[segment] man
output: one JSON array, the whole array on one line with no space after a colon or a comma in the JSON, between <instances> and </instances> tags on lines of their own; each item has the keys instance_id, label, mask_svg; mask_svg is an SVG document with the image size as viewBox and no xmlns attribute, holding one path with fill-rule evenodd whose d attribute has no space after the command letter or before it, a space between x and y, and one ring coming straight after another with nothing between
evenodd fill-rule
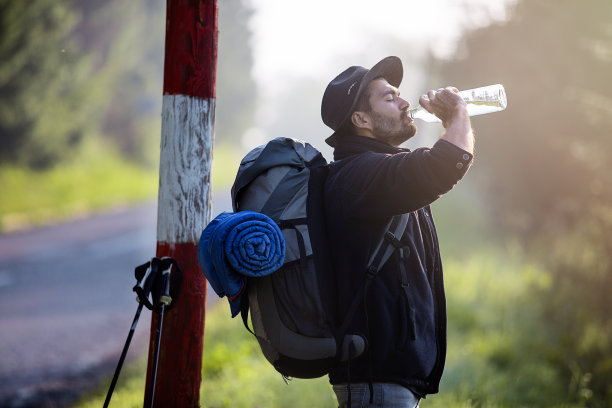
<instances>
[{"instance_id":1,"label":"man","mask_svg":"<svg viewBox=\"0 0 612 408\"><path fill-rule=\"evenodd\" d=\"M416 407L421 397L437 392L445 361L446 347L446 309L441 260L436 232L429 205L449 190L462 178L472 162L474 144L470 121L465 103L454 88L441 89L420 97L419 104L442 120L445 131L433 147L409 151L398 146L414 135L417 129L408 112L410 103L401 98L398 90L403 74L402 62L396 57L386 57L369 70L358 66L350 67L329 83L322 100L322 119L335 132L325 141L334 148L334 160L325 187L325 213L337 288L338 320L342 319L355 296L363 296L364 300L349 327L349 332L360 334L367 339L367 351L353 359L341 364L329 374L340 407L346 407L350 399L355 407ZM408 225L398 244L398 248L371 283L366 294L363 288L369 256L379 242L391 218L401 214L408 214Z\"/></svg>"}]
</instances>

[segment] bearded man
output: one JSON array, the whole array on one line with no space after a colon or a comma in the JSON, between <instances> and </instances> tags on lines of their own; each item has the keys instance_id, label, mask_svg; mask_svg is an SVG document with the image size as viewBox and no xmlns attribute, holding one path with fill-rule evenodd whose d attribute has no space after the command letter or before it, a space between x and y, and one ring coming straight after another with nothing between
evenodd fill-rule
<instances>
[{"instance_id":1,"label":"bearded man","mask_svg":"<svg viewBox=\"0 0 612 408\"><path fill-rule=\"evenodd\" d=\"M400 59L391 55L369 69L359 66L349 67L330 82L324 93L321 110L323 122L335 132L325 141L334 148L334 157L325 186L325 218L337 291L338 322L342 322L355 296L364 298L349 325L348 332L361 335L368 343L365 352L338 365L329 376L340 407L417 407L420 399L438 391L446 357L446 305L440 251L430 204L454 187L470 167L473 158L474 138L465 102L452 87L430 91L419 99L421 106L441 119L445 131L431 148L421 148L411 151L398 146L416 134L417 128L409 113L410 103L401 97L398 88L404 75ZM392 217L407 213L408 221L404 234L395 238L396 249L366 291L362 290L368 271L369 254L373 254Z\"/></svg>"}]
</instances>

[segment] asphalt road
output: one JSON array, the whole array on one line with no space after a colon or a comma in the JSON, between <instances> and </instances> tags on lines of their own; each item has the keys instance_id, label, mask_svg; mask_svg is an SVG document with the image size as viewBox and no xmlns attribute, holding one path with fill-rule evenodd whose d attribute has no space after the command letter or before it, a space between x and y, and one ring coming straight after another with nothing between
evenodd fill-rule
<instances>
[{"instance_id":1,"label":"asphalt road","mask_svg":"<svg viewBox=\"0 0 612 408\"><path fill-rule=\"evenodd\" d=\"M156 235L156 203L118 210L84 219L72 221L31 231L0 236L0 407L57 407L68 406L83 392L114 371L136 310L137 304L132 288L135 282L134 267L145 262L155 255ZM144 308L127 359L133 358L147 351L151 313ZM229 207L229 194L223 194L213 203L213 216ZM216 298L215 293L209 290L208 300Z\"/></svg>"}]
</instances>

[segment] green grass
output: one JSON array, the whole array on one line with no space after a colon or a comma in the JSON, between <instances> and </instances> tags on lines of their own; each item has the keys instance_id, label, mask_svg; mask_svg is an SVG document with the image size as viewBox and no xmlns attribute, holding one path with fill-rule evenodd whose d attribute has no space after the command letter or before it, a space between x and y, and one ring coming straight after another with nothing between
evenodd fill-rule
<instances>
[{"instance_id":1,"label":"green grass","mask_svg":"<svg viewBox=\"0 0 612 408\"><path fill-rule=\"evenodd\" d=\"M148 168L128 162L111 150L102 146L92 144L83 148L81 155L73 160L43 172L7 165L0 166L0 233L25 229L67 219L85 216L92 213L106 210L113 207L130 205L156 199L158 188L158 167ZM241 154L229 146L215 146L212 175L213 188L229 189L235 176Z\"/></svg>"},{"instance_id":2,"label":"green grass","mask_svg":"<svg viewBox=\"0 0 612 408\"><path fill-rule=\"evenodd\" d=\"M64 219L82 216L86 214L115 206L126 205L149 199L155 196L157 188L157 182L155 174L125 163L111 157L101 157L83 166L74 164L59 166L47 172L39 173L30 170L5 166L0 169L0 184L4 193L0 205L0 231L17 230L50 223Z\"/></svg>"},{"instance_id":3,"label":"green grass","mask_svg":"<svg viewBox=\"0 0 612 408\"><path fill-rule=\"evenodd\" d=\"M124 365L120 374L117 385L112 395L109 407L128 408L141 408L143 404L145 388L145 380L147 364L145 349L137 360ZM86 393L74 406L81 408L99 408L103 406L112 376L110 376L101 382L99 387ZM130 354L136 350L130 349Z\"/></svg>"}]
</instances>

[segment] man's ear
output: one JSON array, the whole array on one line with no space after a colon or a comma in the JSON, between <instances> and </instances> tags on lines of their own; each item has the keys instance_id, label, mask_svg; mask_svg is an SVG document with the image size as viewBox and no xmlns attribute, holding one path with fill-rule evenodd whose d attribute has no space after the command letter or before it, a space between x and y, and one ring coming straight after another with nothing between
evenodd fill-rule
<instances>
[{"instance_id":1,"label":"man's ear","mask_svg":"<svg viewBox=\"0 0 612 408\"><path fill-rule=\"evenodd\" d=\"M354 111L351 116L351 121L354 126L358 129L368 130L372 130L371 124L372 122L369 114L365 112L361 111Z\"/></svg>"}]
</instances>

